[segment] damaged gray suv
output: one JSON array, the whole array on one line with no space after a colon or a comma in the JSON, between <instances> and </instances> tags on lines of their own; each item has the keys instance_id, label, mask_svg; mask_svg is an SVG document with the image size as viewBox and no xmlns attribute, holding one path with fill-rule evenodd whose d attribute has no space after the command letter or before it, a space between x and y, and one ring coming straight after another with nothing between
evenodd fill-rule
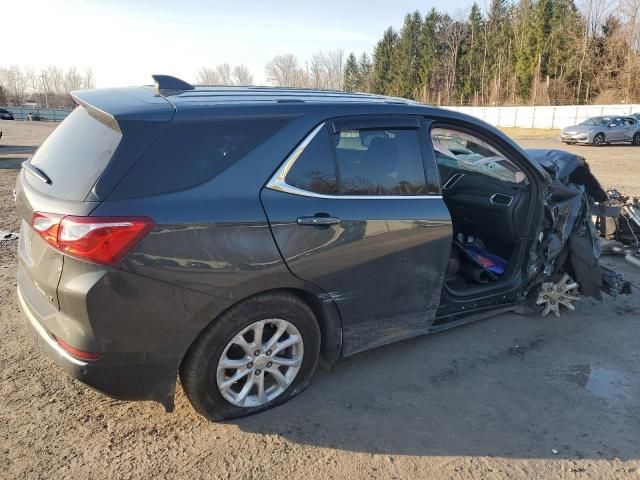
<instances>
[{"instance_id":1,"label":"damaged gray suv","mask_svg":"<svg viewBox=\"0 0 640 480\"><path fill-rule=\"evenodd\" d=\"M588 204L606 197L581 158L559 151L524 151L500 132L475 118L401 99L364 94L265 87L194 87L174 77L155 76L156 86L74 92L78 106L22 168L16 186L16 202L22 221L19 245L18 291L21 307L44 349L67 373L105 394L127 400L154 400L172 410L177 376L194 408L208 419L223 420L255 413L286 401L307 387L321 357L331 362L367 349L509 311L558 313L581 293L597 297L616 277L598 265L598 248Z\"/></svg>"}]
</instances>

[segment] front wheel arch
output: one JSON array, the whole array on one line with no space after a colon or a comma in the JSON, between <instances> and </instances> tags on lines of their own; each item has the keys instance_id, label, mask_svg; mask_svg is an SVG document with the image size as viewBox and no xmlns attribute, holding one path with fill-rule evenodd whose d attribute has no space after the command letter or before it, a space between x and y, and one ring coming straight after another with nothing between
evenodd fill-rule
<instances>
[{"instance_id":1,"label":"front wheel arch","mask_svg":"<svg viewBox=\"0 0 640 480\"><path fill-rule=\"evenodd\" d=\"M604 145L606 142L606 137L604 133L600 132L594 136L592 143L593 145L600 146Z\"/></svg>"}]
</instances>

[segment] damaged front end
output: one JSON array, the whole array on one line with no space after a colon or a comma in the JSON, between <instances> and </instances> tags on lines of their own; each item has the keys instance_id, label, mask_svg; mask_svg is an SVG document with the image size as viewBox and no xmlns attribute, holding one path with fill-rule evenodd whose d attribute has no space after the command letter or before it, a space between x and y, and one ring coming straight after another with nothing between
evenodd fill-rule
<instances>
[{"instance_id":1,"label":"damaged front end","mask_svg":"<svg viewBox=\"0 0 640 480\"><path fill-rule=\"evenodd\" d=\"M529 270L532 274L525 293L537 293L536 304L545 306L544 312L559 315L559 304L568 305L575 295L575 291L570 292L571 298L556 292L573 283L570 278L575 280L582 294L601 300L603 291L613 296L630 292L630 285L617 273L600 265L600 244L591 211L591 203L607 201L608 196L591 172L584 158L566 151L542 149L529 149L526 153L547 172L547 186L543 199L545 212L541 231L531 256L532 260ZM545 299L543 291L548 291L549 295Z\"/></svg>"}]
</instances>

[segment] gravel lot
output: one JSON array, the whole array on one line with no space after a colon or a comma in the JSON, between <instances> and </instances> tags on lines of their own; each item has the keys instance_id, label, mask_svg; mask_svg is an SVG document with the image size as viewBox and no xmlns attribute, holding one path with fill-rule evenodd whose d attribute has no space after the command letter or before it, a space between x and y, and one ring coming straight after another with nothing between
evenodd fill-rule
<instances>
[{"instance_id":1,"label":"gravel lot","mask_svg":"<svg viewBox=\"0 0 640 480\"><path fill-rule=\"evenodd\" d=\"M195 414L179 389L175 413L167 414L155 403L127 403L106 398L64 375L36 346L22 320L15 293L16 242L0 242L0 465L2 478L286 478L320 479L385 478L483 479L488 478L640 478L640 294L597 302L589 299L582 301L575 312L559 319L505 315L432 336L414 339L362 354L339 364L331 372L320 371L308 390L283 406L257 416L223 424L208 423ZM4 135L0 142L0 230L19 227L11 196L17 170L4 168L16 164L51 131L52 125L0 121ZM615 187L626 193L640 194L640 148L620 147L570 147L585 156L606 187ZM524 133L522 145L564 148L555 136ZM640 286L640 271L616 259L602 260ZM23 151L1 147L10 144L25 147Z\"/></svg>"}]
</instances>

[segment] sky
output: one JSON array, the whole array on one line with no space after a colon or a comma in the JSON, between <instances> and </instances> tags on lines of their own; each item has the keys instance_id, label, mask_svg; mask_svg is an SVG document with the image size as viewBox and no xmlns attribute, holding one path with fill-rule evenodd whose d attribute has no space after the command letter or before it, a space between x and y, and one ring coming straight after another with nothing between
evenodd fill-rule
<instances>
[{"instance_id":1,"label":"sky","mask_svg":"<svg viewBox=\"0 0 640 480\"><path fill-rule=\"evenodd\" d=\"M226 62L232 65L245 64L254 76L254 83L265 84L264 65L276 54L293 53L303 62L315 52L342 48L346 54L352 51L358 55L364 51L371 53L375 44L388 26L401 27L405 13L418 9L424 14L434 6L453 15L465 13L473 0L393 0L323 1L284 0L275 2L247 0L205 1L188 0L2 0L2 45L0 49L0 67L16 66L40 68L50 65L93 69L97 87L106 87L151 84L150 74L158 73L174 75L193 82L200 68Z\"/></svg>"}]
</instances>

